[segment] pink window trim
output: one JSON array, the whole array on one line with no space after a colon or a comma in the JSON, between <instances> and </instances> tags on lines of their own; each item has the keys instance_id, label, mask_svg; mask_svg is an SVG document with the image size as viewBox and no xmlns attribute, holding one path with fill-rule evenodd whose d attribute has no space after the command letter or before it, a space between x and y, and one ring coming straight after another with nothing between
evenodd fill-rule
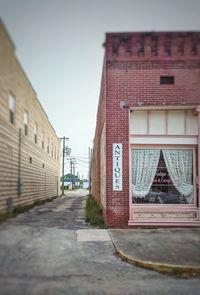
<instances>
[{"instance_id":1,"label":"pink window trim","mask_svg":"<svg viewBox=\"0 0 200 295\"><path fill-rule=\"evenodd\" d=\"M184 146L176 145L142 145L130 144L130 155L131 153L131 149L151 149L149 148L160 149L164 148L167 149L192 149L193 151L193 175L194 195L194 203L192 204L176 204L178 205L172 204L163 204L165 205L157 204L150 205L146 204L133 204L132 201L132 191L131 187L132 179L132 173L131 160L130 163L130 167L129 171L130 179L130 194L129 192L130 211L131 213L131 208L141 206L143 207L154 206L158 208L160 207L164 208L171 207L181 208L185 207L189 207L196 208L198 203L197 200L198 197L197 192L196 179L197 175L196 164L196 160L195 147L193 146L188 145ZM199 160L198 163L199 165Z\"/></svg>"}]
</instances>

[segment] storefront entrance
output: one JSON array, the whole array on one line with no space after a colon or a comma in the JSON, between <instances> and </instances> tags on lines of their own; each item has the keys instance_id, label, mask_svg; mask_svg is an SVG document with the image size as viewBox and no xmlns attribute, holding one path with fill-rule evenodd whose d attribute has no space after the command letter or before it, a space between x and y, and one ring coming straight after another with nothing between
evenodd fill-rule
<instances>
[{"instance_id":1,"label":"storefront entrance","mask_svg":"<svg viewBox=\"0 0 200 295\"><path fill-rule=\"evenodd\" d=\"M190 125L196 126L194 122L196 119L191 113L184 111L175 112L171 111L170 116L168 111L154 112L147 111L140 113L139 111L133 112L131 123L138 123L138 129L136 129L136 125L129 129L138 131L130 135L130 184L130 202L129 225L156 225L191 226L200 225L198 213L198 194L196 182L197 176L197 137L194 133L194 127L192 134L185 134L192 129ZM176 114L183 117L183 127L179 125L174 125L173 134L169 133L170 120L176 122ZM155 119L159 129L162 123L165 134L150 134L151 126L155 126ZM146 127L144 118L145 112L147 113ZM146 134L143 132L145 128L149 132ZM165 122L161 119L165 115ZM141 120L143 125L139 124Z\"/></svg>"}]
</instances>

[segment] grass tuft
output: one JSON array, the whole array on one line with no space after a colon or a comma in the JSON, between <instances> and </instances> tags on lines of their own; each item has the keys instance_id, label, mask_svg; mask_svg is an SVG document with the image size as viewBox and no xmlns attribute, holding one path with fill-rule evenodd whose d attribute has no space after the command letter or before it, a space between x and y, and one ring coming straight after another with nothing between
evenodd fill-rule
<instances>
[{"instance_id":1,"label":"grass tuft","mask_svg":"<svg viewBox=\"0 0 200 295\"><path fill-rule=\"evenodd\" d=\"M90 224L95 226L99 228L106 228L105 221L104 223L103 213L101 208L96 201L92 195L88 195L88 197L86 201L85 218L86 222L89 222Z\"/></svg>"}]
</instances>

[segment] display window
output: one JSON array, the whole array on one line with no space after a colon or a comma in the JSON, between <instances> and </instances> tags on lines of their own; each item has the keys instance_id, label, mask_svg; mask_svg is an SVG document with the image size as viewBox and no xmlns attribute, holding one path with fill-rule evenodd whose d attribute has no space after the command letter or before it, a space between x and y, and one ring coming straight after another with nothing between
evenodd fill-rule
<instances>
[{"instance_id":1,"label":"display window","mask_svg":"<svg viewBox=\"0 0 200 295\"><path fill-rule=\"evenodd\" d=\"M147 203L156 204L194 204L194 191L193 174L194 176L193 167L193 149L132 149L132 202L135 204Z\"/></svg>"}]
</instances>

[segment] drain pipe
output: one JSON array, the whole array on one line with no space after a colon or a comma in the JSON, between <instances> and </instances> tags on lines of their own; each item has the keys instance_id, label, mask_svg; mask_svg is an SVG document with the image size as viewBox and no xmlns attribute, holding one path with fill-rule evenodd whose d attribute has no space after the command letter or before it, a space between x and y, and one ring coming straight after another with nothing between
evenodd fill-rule
<instances>
[{"instance_id":1,"label":"drain pipe","mask_svg":"<svg viewBox=\"0 0 200 295\"><path fill-rule=\"evenodd\" d=\"M18 196L20 196L23 191L23 180L21 176L21 150L22 140L21 127L19 130L19 142L18 146L19 150L18 157Z\"/></svg>"}]
</instances>

